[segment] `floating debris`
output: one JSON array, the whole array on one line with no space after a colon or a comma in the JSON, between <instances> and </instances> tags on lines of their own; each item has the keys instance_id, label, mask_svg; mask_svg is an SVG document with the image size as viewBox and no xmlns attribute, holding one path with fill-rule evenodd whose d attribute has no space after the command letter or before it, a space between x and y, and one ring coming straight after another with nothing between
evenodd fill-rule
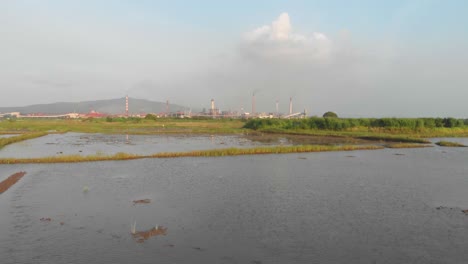
<instances>
[{"instance_id":1,"label":"floating debris","mask_svg":"<svg viewBox=\"0 0 468 264\"><path fill-rule=\"evenodd\" d=\"M468 209L462 210L459 209L461 208L456 208L443 206L440 206L436 207L436 210L443 210L441 209L450 210L459 210L463 213L467 215L468 215Z\"/></svg>"},{"instance_id":2,"label":"floating debris","mask_svg":"<svg viewBox=\"0 0 468 264\"><path fill-rule=\"evenodd\" d=\"M352 158L357 157L352 155L348 155L345 157Z\"/></svg>"},{"instance_id":3,"label":"floating debris","mask_svg":"<svg viewBox=\"0 0 468 264\"><path fill-rule=\"evenodd\" d=\"M49 218L40 218L40 221L45 222L49 222L53 219Z\"/></svg>"},{"instance_id":4,"label":"floating debris","mask_svg":"<svg viewBox=\"0 0 468 264\"><path fill-rule=\"evenodd\" d=\"M136 242L141 243L142 243L150 238L150 237L162 235L166 235L167 233L167 228L165 228L161 226L156 226L149 230L145 231L133 232L137 230L132 230L132 236L136 239Z\"/></svg>"},{"instance_id":5,"label":"floating debris","mask_svg":"<svg viewBox=\"0 0 468 264\"><path fill-rule=\"evenodd\" d=\"M298 159L306 160L308 158L304 157L298 157Z\"/></svg>"},{"instance_id":6,"label":"floating debris","mask_svg":"<svg viewBox=\"0 0 468 264\"><path fill-rule=\"evenodd\" d=\"M204 251L204 249L199 247L192 247L192 249L199 251Z\"/></svg>"},{"instance_id":7,"label":"floating debris","mask_svg":"<svg viewBox=\"0 0 468 264\"><path fill-rule=\"evenodd\" d=\"M394 155L399 156L404 156L406 154L398 153L394 153Z\"/></svg>"},{"instance_id":8,"label":"floating debris","mask_svg":"<svg viewBox=\"0 0 468 264\"><path fill-rule=\"evenodd\" d=\"M133 201L134 205L137 204L149 204L151 201L151 199L143 199L139 200L135 200Z\"/></svg>"},{"instance_id":9,"label":"floating debris","mask_svg":"<svg viewBox=\"0 0 468 264\"><path fill-rule=\"evenodd\" d=\"M26 173L27 172L17 172L10 176L6 179L4 181L0 182L0 194L1 194L7 190L13 185L21 179Z\"/></svg>"},{"instance_id":10,"label":"floating debris","mask_svg":"<svg viewBox=\"0 0 468 264\"><path fill-rule=\"evenodd\" d=\"M89 191L89 187L88 186L84 186L83 189L83 193L87 193Z\"/></svg>"}]
</instances>

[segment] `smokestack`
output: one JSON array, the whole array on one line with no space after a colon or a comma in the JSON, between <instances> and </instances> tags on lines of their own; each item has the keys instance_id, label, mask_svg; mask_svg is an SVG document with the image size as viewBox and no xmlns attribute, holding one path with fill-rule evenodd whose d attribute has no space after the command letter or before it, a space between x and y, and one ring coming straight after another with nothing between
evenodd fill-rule
<instances>
[{"instance_id":1,"label":"smokestack","mask_svg":"<svg viewBox=\"0 0 468 264\"><path fill-rule=\"evenodd\" d=\"M166 103L166 114L165 112L166 118L169 114L169 100L167 100Z\"/></svg>"},{"instance_id":2,"label":"smokestack","mask_svg":"<svg viewBox=\"0 0 468 264\"><path fill-rule=\"evenodd\" d=\"M276 116L279 116L279 107L278 98L276 101Z\"/></svg>"},{"instance_id":3,"label":"smokestack","mask_svg":"<svg viewBox=\"0 0 468 264\"><path fill-rule=\"evenodd\" d=\"M252 116L255 115L255 93L253 93L252 96Z\"/></svg>"},{"instance_id":4,"label":"smokestack","mask_svg":"<svg viewBox=\"0 0 468 264\"><path fill-rule=\"evenodd\" d=\"M129 101L128 103L129 99L127 94L126 96L126 106L125 104L126 115L128 118L129 106Z\"/></svg>"},{"instance_id":5,"label":"smokestack","mask_svg":"<svg viewBox=\"0 0 468 264\"><path fill-rule=\"evenodd\" d=\"M214 113L215 108L215 104L214 99L211 99L211 112Z\"/></svg>"},{"instance_id":6,"label":"smokestack","mask_svg":"<svg viewBox=\"0 0 468 264\"><path fill-rule=\"evenodd\" d=\"M289 112L289 114L292 114L293 110L292 105L292 97L290 97Z\"/></svg>"}]
</instances>

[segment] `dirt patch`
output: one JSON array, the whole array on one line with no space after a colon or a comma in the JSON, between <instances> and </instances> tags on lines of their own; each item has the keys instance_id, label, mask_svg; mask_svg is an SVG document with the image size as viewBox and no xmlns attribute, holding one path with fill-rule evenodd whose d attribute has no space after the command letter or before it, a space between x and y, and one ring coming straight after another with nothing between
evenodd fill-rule
<instances>
[{"instance_id":1,"label":"dirt patch","mask_svg":"<svg viewBox=\"0 0 468 264\"><path fill-rule=\"evenodd\" d=\"M18 172L10 176L6 179L4 181L0 182L0 194L1 194L7 190L13 185L21 179L26 173L27 172Z\"/></svg>"},{"instance_id":2,"label":"dirt patch","mask_svg":"<svg viewBox=\"0 0 468 264\"><path fill-rule=\"evenodd\" d=\"M154 227L151 229L146 231L142 231L136 232L132 234L133 238L139 243L142 243L150 238L154 236L165 235L167 234L167 228L165 228L161 226L156 226L158 227Z\"/></svg>"},{"instance_id":3,"label":"dirt patch","mask_svg":"<svg viewBox=\"0 0 468 264\"><path fill-rule=\"evenodd\" d=\"M139 200L134 200L133 202L134 206L136 204L149 204L151 201L151 199L143 199Z\"/></svg>"}]
</instances>

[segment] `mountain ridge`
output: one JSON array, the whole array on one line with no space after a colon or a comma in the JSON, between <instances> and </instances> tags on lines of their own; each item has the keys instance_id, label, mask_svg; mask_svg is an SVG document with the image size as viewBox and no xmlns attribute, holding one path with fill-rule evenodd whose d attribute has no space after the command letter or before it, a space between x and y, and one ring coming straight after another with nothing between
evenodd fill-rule
<instances>
[{"instance_id":1,"label":"mountain ridge","mask_svg":"<svg viewBox=\"0 0 468 264\"><path fill-rule=\"evenodd\" d=\"M125 97L120 98L75 102L59 102L44 104L35 104L26 106L12 107L0 107L0 113L19 112L22 114L31 114L35 113L48 114L62 114L74 112L81 113L88 113L92 111L108 114L125 114ZM129 97L129 114L148 113L160 113L166 111L166 103L153 101L144 99L132 98ZM186 107L175 104L169 104L169 110L172 112L184 110Z\"/></svg>"}]
</instances>

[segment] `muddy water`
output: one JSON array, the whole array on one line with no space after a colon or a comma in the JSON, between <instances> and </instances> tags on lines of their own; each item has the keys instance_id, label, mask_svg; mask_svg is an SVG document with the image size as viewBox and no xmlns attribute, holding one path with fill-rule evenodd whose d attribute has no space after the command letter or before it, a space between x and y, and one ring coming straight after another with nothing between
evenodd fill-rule
<instances>
[{"instance_id":1,"label":"muddy water","mask_svg":"<svg viewBox=\"0 0 468 264\"><path fill-rule=\"evenodd\" d=\"M275 155L210 158L151 159L117 162L102 162L78 164L0 165L0 174L25 170L28 174L0 197L0 254L2 263L349 263L468 263L468 215L462 214L461 209L468 209L468 150L464 148L434 148ZM164 230L139 243L130 232L134 222L136 233L154 230ZM150 199L150 203L134 204L134 200Z\"/></svg>"},{"instance_id":2,"label":"muddy water","mask_svg":"<svg viewBox=\"0 0 468 264\"><path fill-rule=\"evenodd\" d=\"M110 155L122 152L143 155L147 155L162 152L170 152L200 150L217 148L242 147L281 145L310 144L346 144L353 143L358 144L369 143L361 140L341 138L324 137L285 136L271 135L262 136L224 135L202 135L196 136L190 135L111 135L97 134L67 133L65 134L52 134L42 137L24 141L6 146L0 150L0 158L14 157L15 158L31 158L60 155L88 155L105 154Z\"/></svg>"}]
</instances>

